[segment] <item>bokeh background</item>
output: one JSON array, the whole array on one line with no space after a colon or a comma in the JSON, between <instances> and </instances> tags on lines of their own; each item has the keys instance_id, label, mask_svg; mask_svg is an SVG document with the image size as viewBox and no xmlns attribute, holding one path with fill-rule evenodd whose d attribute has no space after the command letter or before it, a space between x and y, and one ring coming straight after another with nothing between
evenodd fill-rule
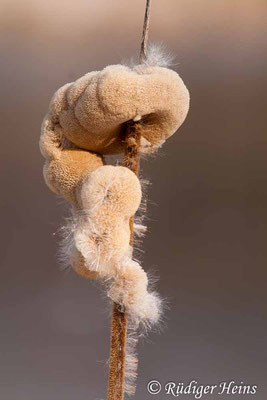
<instances>
[{"instance_id":1,"label":"bokeh background","mask_svg":"<svg viewBox=\"0 0 267 400\"><path fill-rule=\"evenodd\" d=\"M230 380L259 386L255 399L265 400L267 396L266 302L267 298L266 237L266 166L266 128L267 0L153 0L150 36L151 42L162 42L176 57L175 69L181 74L191 93L191 109L186 121L177 134L168 141L157 157L142 162L142 177L150 179L148 218L149 232L143 244L143 266L161 276L156 288L169 303L161 333L154 333L139 345L140 366L136 399L143 400L153 398L146 391L146 382L157 378L162 384L171 380L187 383L194 379L200 383L212 384ZM97 400L106 398L107 362L109 350L110 306L98 286L77 276L71 271L60 272L56 255L59 237L55 234L67 213L67 207L46 188L42 175L43 160L38 149L40 125L53 92L62 85L87 73L138 55L144 11L144 0L127 1L81 0L0 0L0 37L1 191L1 261L0 400ZM217 396L227 400L236 396ZM154 398L170 398L162 394Z\"/></svg>"}]
</instances>

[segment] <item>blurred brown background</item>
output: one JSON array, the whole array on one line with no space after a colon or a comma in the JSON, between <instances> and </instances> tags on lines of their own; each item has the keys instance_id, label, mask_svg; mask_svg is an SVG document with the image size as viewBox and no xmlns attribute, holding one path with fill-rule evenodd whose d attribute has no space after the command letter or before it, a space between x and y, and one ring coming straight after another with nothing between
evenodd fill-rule
<instances>
[{"instance_id":1,"label":"blurred brown background","mask_svg":"<svg viewBox=\"0 0 267 400\"><path fill-rule=\"evenodd\" d=\"M266 301L266 166L266 66L267 0L153 0L150 38L151 42L163 42L170 51L176 55L177 64L174 68L181 74L191 93L191 109L185 124L165 145L158 157L142 162L142 176L151 180L152 184L149 188L149 233L144 242L143 266L154 271L161 277L156 288L168 300L171 309L166 312L163 333L150 335L147 341L139 345L140 365L136 399L143 400L153 398L145 391L148 380L187 382L194 379L201 383L212 384L227 380L258 385L259 389L254 399L265 400L267 396ZM42 175L43 160L38 149L40 125L53 92L62 85L79 77L89 71L138 55L144 10L144 0L127 1L59 0L0 0L1 159L1 323L0 400L97 400L105 398L109 344L110 307L98 286L80 278L71 271L60 272L56 257L58 237L52 235L62 223L67 209L45 186ZM160 400L169 397L162 394L154 397Z\"/></svg>"}]
</instances>

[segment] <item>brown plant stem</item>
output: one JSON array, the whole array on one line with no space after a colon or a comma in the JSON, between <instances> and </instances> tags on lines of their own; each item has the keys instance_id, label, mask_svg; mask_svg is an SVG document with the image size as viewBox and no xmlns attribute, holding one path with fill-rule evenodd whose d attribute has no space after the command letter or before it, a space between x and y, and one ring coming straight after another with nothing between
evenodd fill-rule
<instances>
[{"instance_id":1,"label":"brown plant stem","mask_svg":"<svg viewBox=\"0 0 267 400\"><path fill-rule=\"evenodd\" d=\"M128 324L127 315L118 304L114 303L113 305L112 320L110 354L109 386L108 389L108 400L124 400L125 369L126 361L127 327ZM141 124L141 122L128 121L125 125L125 143L124 166L130 169L138 176L139 171L140 159ZM151 0L146 0L146 6L143 29L140 56L140 63L146 62L148 36L151 4ZM132 216L130 220L130 245L133 246L134 236L134 220L135 216Z\"/></svg>"},{"instance_id":2,"label":"brown plant stem","mask_svg":"<svg viewBox=\"0 0 267 400\"><path fill-rule=\"evenodd\" d=\"M143 29L141 46L140 55L140 63L144 63L146 61L147 53L148 34L149 30L150 15L151 7L151 1L153 0L147 0L146 3L146 7L144 20Z\"/></svg>"},{"instance_id":3,"label":"brown plant stem","mask_svg":"<svg viewBox=\"0 0 267 400\"><path fill-rule=\"evenodd\" d=\"M126 313L122 312L119 305L113 302L112 323L111 333L110 356L109 385L108 396L108 400L123 400L124 396L125 365L126 359L126 352L127 330L127 317Z\"/></svg>"}]
</instances>

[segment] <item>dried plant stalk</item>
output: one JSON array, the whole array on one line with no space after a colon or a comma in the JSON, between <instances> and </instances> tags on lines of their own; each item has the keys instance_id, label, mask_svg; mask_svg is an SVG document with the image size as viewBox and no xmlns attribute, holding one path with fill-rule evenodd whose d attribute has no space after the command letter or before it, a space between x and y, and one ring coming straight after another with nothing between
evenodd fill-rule
<instances>
[{"instance_id":1,"label":"dried plant stalk","mask_svg":"<svg viewBox=\"0 0 267 400\"><path fill-rule=\"evenodd\" d=\"M108 399L111 400L123 400L124 396L125 365L126 361L126 352L127 330L127 317L126 313L120 311L120 308L118 304L114 303L113 305L112 322L111 339L110 362L109 386Z\"/></svg>"},{"instance_id":2,"label":"dried plant stalk","mask_svg":"<svg viewBox=\"0 0 267 400\"><path fill-rule=\"evenodd\" d=\"M113 307L112 320L111 340L110 361L109 383L108 400L123 400L124 396L125 367L126 361L127 326L127 315L121 310L119 305L114 303ZM132 170L138 177L140 160L140 143L141 137L140 126L140 122L129 121L129 122L125 124L125 143L126 145L124 159L124 166ZM147 0L143 28L140 56L140 63L146 62L148 36L151 4L151 0ZM130 245L133 246L134 236L134 215L130 220L130 230L131 234L130 239Z\"/></svg>"},{"instance_id":3,"label":"dried plant stalk","mask_svg":"<svg viewBox=\"0 0 267 400\"><path fill-rule=\"evenodd\" d=\"M145 16L144 21L142 38L140 56L140 63L142 63L146 61L147 53L148 31L149 33L150 12L151 10L151 1L153 0L147 0L146 5Z\"/></svg>"}]
</instances>

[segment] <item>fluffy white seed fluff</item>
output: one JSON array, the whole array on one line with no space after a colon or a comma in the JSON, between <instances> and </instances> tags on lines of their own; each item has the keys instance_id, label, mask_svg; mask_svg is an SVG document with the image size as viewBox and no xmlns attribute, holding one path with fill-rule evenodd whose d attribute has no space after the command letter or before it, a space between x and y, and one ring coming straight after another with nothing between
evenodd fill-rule
<instances>
[{"instance_id":1,"label":"fluffy white seed fluff","mask_svg":"<svg viewBox=\"0 0 267 400\"><path fill-rule=\"evenodd\" d=\"M64 230L64 239L61 252L65 253L65 257L75 261L76 254L81 254L84 260L86 268L90 271L98 273L99 277L104 278L107 294L110 299L121 306L128 316L130 329L127 345L126 368L126 391L129 395L134 393L137 362L135 351L138 336L137 332L141 325L147 329L159 321L161 312L161 300L155 292L149 291L149 283L147 275L139 263L132 259L132 248L129 243L130 239L129 221L131 216L135 214L141 203L141 187L138 178L128 168L116 166L103 166L92 172L79 189L78 195L80 204L80 210L74 210ZM139 236L144 234L146 228L140 223L136 223L134 228Z\"/></svg>"},{"instance_id":2,"label":"fluffy white seed fluff","mask_svg":"<svg viewBox=\"0 0 267 400\"><path fill-rule=\"evenodd\" d=\"M146 59L143 63L147 66L156 67L154 66L167 68L174 64L174 55L169 52L166 49L161 43L157 43L159 44L151 44L148 46ZM128 65L129 67L133 69L140 66L139 62L136 62L136 60L132 59L128 62L123 63L124 65Z\"/></svg>"}]
</instances>

